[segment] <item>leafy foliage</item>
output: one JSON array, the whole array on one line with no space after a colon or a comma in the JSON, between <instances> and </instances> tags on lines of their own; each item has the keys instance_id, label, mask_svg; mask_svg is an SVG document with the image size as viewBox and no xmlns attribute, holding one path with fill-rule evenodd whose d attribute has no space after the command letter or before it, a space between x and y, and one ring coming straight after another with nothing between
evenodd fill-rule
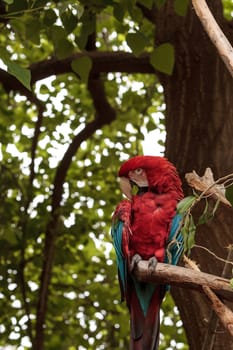
<instances>
[{"instance_id":1,"label":"leafy foliage","mask_svg":"<svg viewBox=\"0 0 233 350\"><path fill-rule=\"evenodd\" d=\"M131 156L141 153L145 130L164 129L164 98L156 75L115 73L91 75L93 64L87 51L114 52L132 52L137 58L144 54L150 56L150 62L157 71L167 74L172 74L175 57L173 45L168 41L155 46L156 28L144 14L148 8L162 9L167 0L122 1L104 0L53 0L5 0L0 2L0 50L3 70L10 72L1 72L0 141L0 195L1 199L0 214L0 278L1 282L0 305L2 312L0 316L0 346L12 345L30 348L36 334L36 323L38 316L38 302L41 296L41 278L49 240L55 237L52 258L51 278L48 290L48 304L44 328L45 334L44 349L126 349L128 345L127 309L119 301L119 293L114 256L109 235L112 211L121 197L116 178L120 162ZM183 326L169 294L164 305L161 342L161 349L175 349L177 340L180 349L187 349ZM93 102L89 82L96 83L100 79L109 104L116 113L116 118L102 122L103 114L96 111L98 100ZM174 1L174 8L179 16L185 16L188 1ZM57 59L58 66L44 73L43 64ZM194 229L193 217L188 217L185 227ZM224 1L226 13L228 17L231 10L230 2ZM187 249L191 248L193 241L193 237L187 236ZM68 165L69 157L72 147L76 148ZM59 184L62 195L60 202L58 191ZM52 230L50 225L57 221ZM186 213L189 207L181 210ZM95 125L100 119L102 123Z\"/></svg>"},{"instance_id":2,"label":"leafy foliage","mask_svg":"<svg viewBox=\"0 0 233 350\"><path fill-rule=\"evenodd\" d=\"M181 16L185 16L186 14L189 2L189 0L175 0L174 3L174 7L177 14Z\"/></svg>"},{"instance_id":3,"label":"leafy foliage","mask_svg":"<svg viewBox=\"0 0 233 350\"><path fill-rule=\"evenodd\" d=\"M229 21L232 20L233 6L233 5L232 1L228 0L224 0L222 1L223 5L224 13L225 16Z\"/></svg>"},{"instance_id":4,"label":"leafy foliage","mask_svg":"<svg viewBox=\"0 0 233 350\"><path fill-rule=\"evenodd\" d=\"M216 203L214 204L209 200L208 196L203 196L203 192L199 195L195 193L195 195L185 197L178 203L177 207L177 211L183 218L180 226L181 230L184 240L184 252L188 255L190 254L191 250L195 244L195 237L196 231L198 226L206 223L213 218L217 209L219 204L219 200L216 200ZM192 211L193 209L201 200L205 202L204 208L201 214L198 218L197 222L194 222Z\"/></svg>"}]
</instances>

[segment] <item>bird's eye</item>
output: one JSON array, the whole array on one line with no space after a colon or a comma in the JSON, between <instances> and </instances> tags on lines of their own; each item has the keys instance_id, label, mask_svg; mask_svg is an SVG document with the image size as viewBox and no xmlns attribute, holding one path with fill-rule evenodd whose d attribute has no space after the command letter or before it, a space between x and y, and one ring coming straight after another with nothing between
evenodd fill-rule
<instances>
[{"instance_id":1,"label":"bird's eye","mask_svg":"<svg viewBox=\"0 0 233 350\"><path fill-rule=\"evenodd\" d=\"M143 169L142 168L138 168L134 170L135 174L137 175L141 175L143 171Z\"/></svg>"}]
</instances>

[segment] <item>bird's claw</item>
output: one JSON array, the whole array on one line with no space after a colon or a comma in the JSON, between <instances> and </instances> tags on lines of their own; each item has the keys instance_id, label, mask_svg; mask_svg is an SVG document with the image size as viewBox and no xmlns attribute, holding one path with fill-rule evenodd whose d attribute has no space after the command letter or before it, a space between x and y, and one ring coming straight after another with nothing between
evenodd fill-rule
<instances>
[{"instance_id":1,"label":"bird's claw","mask_svg":"<svg viewBox=\"0 0 233 350\"><path fill-rule=\"evenodd\" d=\"M139 254L135 254L132 258L130 264L130 266L129 267L131 273L135 267L138 263L138 262L142 260L142 258Z\"/></svg>"},{"instance_id":2,"label":"bird's claw","mask_svg":"<svg viewBox=\"0 0 233 350\"><path fill-rule=\"evenodd\" d=\"M156 257L155 256L151 257L148 261L148 268L151 273L154 271L157 265L158 261Z\"/></svg>"}]
</instances>

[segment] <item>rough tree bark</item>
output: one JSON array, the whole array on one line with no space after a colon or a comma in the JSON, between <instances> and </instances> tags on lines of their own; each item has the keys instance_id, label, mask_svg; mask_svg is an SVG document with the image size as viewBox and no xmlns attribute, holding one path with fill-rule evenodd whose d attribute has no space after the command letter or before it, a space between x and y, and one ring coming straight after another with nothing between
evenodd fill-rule
<instances>
[{"instance_id":1,"label":"rough tree bark","mask_svg":"<svg viewBox=\"0 0 233 350\"><path fill-rule=\"evenodd\" d=\"M231 145L233 130L233 109L231 103L231 97L233 93L233 83L230 75L191 7L186 18L179 18L174 13L171 2L167 2L166 9L157 14L157 34L160 41L171 41L175 45L176 55L176 63L173 75L169 77L161 76L161 81L164 87L167 108L166 121L167 132L166 147L166 156L175 163L183 179L185 173L195 169L198 173L203 174L205 168L209 166L212 168L216 178L232 172L232 165L233 149ZM233 348L233 338L222 329L221 324L217 328L217 332L208 329L212 318L211 308L206 298L200 294L183 289L174 288L172 293L179 308L181 316L187 335L191 350L200 350L204 342L206 334L215 341L208 345L204 349L224 350ZM232 234L233 220L231 209L221 205L212 223L201 227L197 235L197 243L207 247L217 255L226 258L227 254L227 246L232 243ZM191 257L200 264L202 271L221 275L224 268L224 263L220 263L202 249L194 248ZM222 5L220 0L213 0L208 3L218 22L229 40L232 41L233 33L222 14Z\"/></svg>"}]
</instances>

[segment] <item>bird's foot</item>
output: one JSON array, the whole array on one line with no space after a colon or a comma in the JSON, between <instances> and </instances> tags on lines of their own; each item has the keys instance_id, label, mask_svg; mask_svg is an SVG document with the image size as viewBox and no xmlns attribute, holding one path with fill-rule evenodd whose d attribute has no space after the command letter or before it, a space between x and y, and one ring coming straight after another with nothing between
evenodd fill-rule
<instances>
[{"instance_id":1,"label":"bird's foot","mask_svg":"<svg viewBox=\"0 0 233 350\"><path fill-rule=\"evenodd\" d=\"M136 254L132 257L129 267L131 273L135 267L138 263L138 262L142 260L142 257L138 254Z\"/></svg>"},{"instance_id":2,"label":"bird's foot","mask_svg":"<svg viewBox=\"0 0 233 350\"><path fill-rule=\"evenodd\" d=\"M151 257L148 261L148 268L151 273L154 271L157 265L158 261L156 257L155 256Z\"/></svg>"}]
</instances>

